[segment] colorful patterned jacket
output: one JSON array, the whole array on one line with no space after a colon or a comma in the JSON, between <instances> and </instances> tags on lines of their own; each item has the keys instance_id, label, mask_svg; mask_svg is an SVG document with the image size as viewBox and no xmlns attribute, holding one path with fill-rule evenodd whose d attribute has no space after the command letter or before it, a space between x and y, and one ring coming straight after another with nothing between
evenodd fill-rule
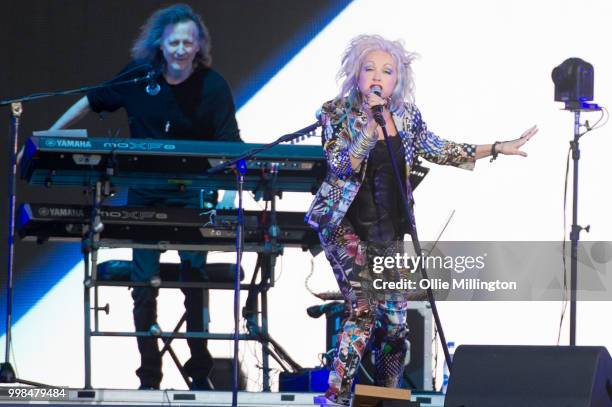
<instances>
[{"instance_id":1,"label":"colorful patterned jacket","mask_svg":"<svg viewBox=\"0 0 612 407\"><path fill-rule=\"evenodd\" d=\"M352 170L349 154L349 147L358 134L365 131L367 120L366 114L350 106L347 101L329 101L323 105L321 115L323 130L323 147L327 158L328 170L325 178L317 193L305 218L306 222L318 231L326 235L339 225L360 188L367 164L367 158L356 171ZM403 146L405 154L406 174L409 174L416 155L420 156L429 161L439 164L452 165L464 169L473 170L475 163L475 145L454 143L443 139L428 130L416 106L406 106L403 113L392 116Z\"/></svg>"}]
</instances>

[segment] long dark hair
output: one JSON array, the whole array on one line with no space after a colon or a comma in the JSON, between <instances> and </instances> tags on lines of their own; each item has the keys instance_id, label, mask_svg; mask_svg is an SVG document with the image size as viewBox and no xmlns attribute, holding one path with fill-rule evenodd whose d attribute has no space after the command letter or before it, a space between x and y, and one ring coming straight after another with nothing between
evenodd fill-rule
<instances>
[{"instance_id":1,"label":"long dark hair","mask_svg":"<svg viewBox=\"0 0 612 407\"><path fill-rule=\"evenodd\" d=\"M194 59L194 64L206 67L210 67L212 63L212 58L210 53L211 45L211 39L207 29L200 16L193 11L190 6L183 4L178 4L156 11L147 21L142 27L141 31L132 48L131 53L134 60L141 60L156 66L163 66L165 63L162 52L160 48L163 34L166 26L188 21L193 21L197 27L198 35L199 50Z\"/></svg>"}]
</instances>

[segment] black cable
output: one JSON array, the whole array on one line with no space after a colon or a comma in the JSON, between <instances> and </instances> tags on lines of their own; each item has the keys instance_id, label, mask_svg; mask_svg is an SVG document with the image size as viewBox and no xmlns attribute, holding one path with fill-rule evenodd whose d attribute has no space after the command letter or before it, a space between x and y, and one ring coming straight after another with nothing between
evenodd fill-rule
<instances>
[{"instance_id":1,"label":"black cable","mask_svg":"<svg viewBox=\"0 0 612 407\"><path fill-rule=\"evenodd\" d=\"M567 201L567 196L569 173L569 168L571 147L570 147L567 154L563 201L563 226L562 251L563 273L563 289L562 310L560 318L557 345L559 345L563 321L567 310L567 272L565 251L566 251L567 212L566 213Z\"/></svg>"},{"instance_id":2,"label":"black cable","mask_svg":"<svg viewBox=\"0 0 612 407\"><path fill-rule=\"evenodd\" d=\"M581 138L588 133L592 131L600 128L604 126L608 123L609 118L609 114L608 110L604 107L602 105L601 110L601 115L598 120L597 120L593 126L588 125L588 121L586 121L586 125L587 129L581 134L577 137ZM606 120L600 126L599 124L605 116Z\"/></svg>"}]
</instances>

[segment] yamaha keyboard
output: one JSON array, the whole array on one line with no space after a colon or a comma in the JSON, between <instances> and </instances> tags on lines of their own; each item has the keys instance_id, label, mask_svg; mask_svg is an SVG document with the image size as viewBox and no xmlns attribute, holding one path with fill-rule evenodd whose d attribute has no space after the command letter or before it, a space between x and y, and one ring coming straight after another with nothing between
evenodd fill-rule
<instances>
[{"instance_id":1,"label":"yamaha keyboard","mask_svg":"<svg viewBox=\"0 0 612 407\"><path fill-rule=\"evenodd\" d=\"M121 247L196 250L235 250L237 211L215 211L186 208L164 208L104 206L99 209L104 230L100 233L100 247ZM80 241L90 222L91 208L86 206L55 204L44 204L25 203L19 207L16 229L23 240L48 241ZM276 217L278 228L276 243L282 247L296 247L315 250L319 243L317 235L304 221L304 212L277 212ZM244 211L245 229L244 233L245 251L261 252L275 248L270 246L270 212Z\"/></svg>"},{"instance_id":2,"label":"yamaha keyboard","mask_svg":"<svg viewBox=\"0 0 612 407\"><path fill-rule=\"evenodd\" d=\"M136 186L144 188L166 188L175 186L179 189L236 189L236 178L230 170L224 173L208 174L206 170L218 164L240 156L248 150L263 145L231 142L170 140L152 139L125 139L92 137L88 138L45 136L31 136L26 143L21 168L21 176L31 184L51 186L90 186L99 181L108 181L115 186ZM276 175L268 174L268 186L273 179L273 188L278 191L315 193L325 174L326 163L322 147L316 146L277 145L247 161L247 172L244 177L244 186L246 190L256 191L262 189L262 173L272 171Z\"/></svg>"}]
</instances>

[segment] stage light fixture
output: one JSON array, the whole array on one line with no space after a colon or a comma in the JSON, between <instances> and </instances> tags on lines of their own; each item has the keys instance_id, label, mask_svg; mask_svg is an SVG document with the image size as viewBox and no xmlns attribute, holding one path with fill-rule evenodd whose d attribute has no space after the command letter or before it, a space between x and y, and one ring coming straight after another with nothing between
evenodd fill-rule
<instances>
[{"instance_id":1,"label":"stage light fixture","mask_svg":"<svg viewBox=\"0 0 612 407\"><path fill-rule=\"evenodd\" d=\"M591 64L579 58L569 58L552 70L552 79L555 86L554 101L565 102L568 107L574 105L579 106L584 102L593 100L594 78L594 70Z\"/></svg>"}]
</instances>

